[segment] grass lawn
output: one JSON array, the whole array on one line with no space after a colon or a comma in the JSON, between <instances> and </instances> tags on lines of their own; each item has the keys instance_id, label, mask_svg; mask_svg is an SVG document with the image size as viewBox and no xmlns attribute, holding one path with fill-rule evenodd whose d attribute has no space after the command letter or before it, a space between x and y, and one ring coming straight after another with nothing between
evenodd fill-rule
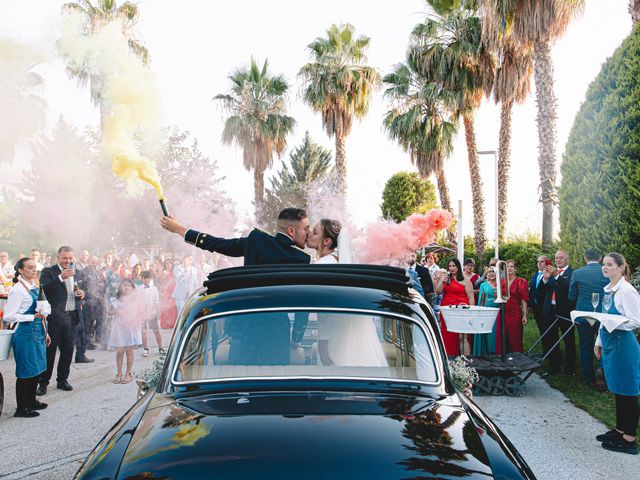
<instances>
[{"instance_id":1,"label":"grass lawn","mask_svg":"<svg viewBox=\"0 0 640 480\"><path fill-rule=\"evenodd\" d=\"M548 375L543 377L550 386L562 392L573 404L587 412L595 418L601 421L611 428L615 428L615 404L614 395L609 392L598 392L589 387L584 383L580 374L579 375L580 364L579 358L576 358L576 366L578 373L572 376L563 374ZM525 327L524 332L524 345L526 350L538 339L540 335L534 320L531 315L529 321ZM548 359L543 366L536 371L539 373L545 373L548 369ZM578 336L576 331L575 337L576 345L576 350L579 356ZM563 364L564 366L564 345L562 345ZM537 345L536 349L540 348L541 352L541 345Z\"/></svg>"}]
</instances>

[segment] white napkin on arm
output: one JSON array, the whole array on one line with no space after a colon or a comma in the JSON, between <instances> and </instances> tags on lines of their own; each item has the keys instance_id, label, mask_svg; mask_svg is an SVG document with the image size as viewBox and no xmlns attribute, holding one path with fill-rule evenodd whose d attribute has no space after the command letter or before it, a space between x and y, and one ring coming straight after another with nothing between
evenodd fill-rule
<instances>
[{"instance_id":1,"label":"white napkin on arm","mask_svg":"<svg viewBox=\"0 0 640 480\"><path fill-rule=\"evenodd\" d=\"M628 319L621 315L615 315L611 314L587 311L572 311L570 315L573 322L579 317L585 318L592 327L597 320L606 328L609 333L613 332L617 327L623 323L628 322Z\"/></svg>"}]
</instances>

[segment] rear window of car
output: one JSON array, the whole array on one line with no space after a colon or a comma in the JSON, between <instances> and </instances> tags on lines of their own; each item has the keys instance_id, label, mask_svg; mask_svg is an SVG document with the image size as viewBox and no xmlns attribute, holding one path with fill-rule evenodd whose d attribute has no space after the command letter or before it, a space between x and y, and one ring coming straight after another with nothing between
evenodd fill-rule
<instances>
[{"instance_id":1,"label":"rear window of car","mask_svg":"<svg viewBox=\"0 0 640 480\"><path fill-rule=\"evenodd\" d=\"M193 327L182 348L173 381L179 383L245 378L290 377L380 378L433 383L438 381L433 352L422 328L410 319L375 314L333 311L268 311L215 317L204 320Z\"/></svg>"}]
</instances>

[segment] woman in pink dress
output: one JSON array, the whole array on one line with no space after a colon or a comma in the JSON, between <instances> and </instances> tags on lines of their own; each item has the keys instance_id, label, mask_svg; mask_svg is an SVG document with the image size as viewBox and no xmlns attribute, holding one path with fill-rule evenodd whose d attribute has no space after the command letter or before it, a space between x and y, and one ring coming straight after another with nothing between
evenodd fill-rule
<instances>
[{"instance_id":1,"label":"woman in pink dress","mask_svg":"<svg viewBox=\"0 0 640 480\"><path fill-rule=\"evenodd\" d=\"M438 295L443 293L441 307L460 304L471 305L475 304L474 300L473 287L470 282L463 275L460 261L456 258L452 258L448 264L448 274L441 270L436 274L435 291ZM459 351L458 340L458 334L447 331L446 324L441 314L440 328L446 352L448 356L453 356L465 353ZM468 344L464 346L467 351Z\"/></svg>"},{"instance_id":2,"label":"woman in pink dress","mask_svg":"<svg viewBox=\"0 0 640 480\"><path fill-rule=\"evenodd\" d=\"M527 314L529 285L526 279L522 278L516 276L516 266L514 260L507 260L506 262L510 294L509 298L505 305L505 334L507 337L507 348L508 352L523 352L523 327L527 322ZM501 354L501 341L498 334L497 348L497 352Z\"/></svg>"},{"instance_id":3,"label":"woman in pink dress","mask_svg":"<svg viewBox=\"0 0 640 480\"><path fill-rule=\"evenodd\" d=\"M173 262L168 258L164 263L164 270L162 274L161 282L159 290L160 292L160 327L164 329L173 328L175 325L177 318L177 310L175 301L172 295L176 285L175 279L173 273Z\"/></svg>"}]
</instances>

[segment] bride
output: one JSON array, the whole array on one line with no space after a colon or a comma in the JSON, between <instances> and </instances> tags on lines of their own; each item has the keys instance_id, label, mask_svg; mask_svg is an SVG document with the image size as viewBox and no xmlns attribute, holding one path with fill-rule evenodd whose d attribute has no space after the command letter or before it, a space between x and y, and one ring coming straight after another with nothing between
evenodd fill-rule
<instances>
[{"instance_id":1,"label":"bride","mask_svg":"<svg viewBox=\"0 0 640 480\"><path fill-rule=\"evenodd\" d=\"M362 367L367 366L386 367L388 364L372 317L353 314L328 314L318 313L318 340L319 364L325 365L348 366L355 366ZM341 223L336 220L322 219L314 225L307 242L307 247L317 250L317 264L343 263L351 263L351 256L346 231L343 231Z\"/></svg>"}]
</instances>

